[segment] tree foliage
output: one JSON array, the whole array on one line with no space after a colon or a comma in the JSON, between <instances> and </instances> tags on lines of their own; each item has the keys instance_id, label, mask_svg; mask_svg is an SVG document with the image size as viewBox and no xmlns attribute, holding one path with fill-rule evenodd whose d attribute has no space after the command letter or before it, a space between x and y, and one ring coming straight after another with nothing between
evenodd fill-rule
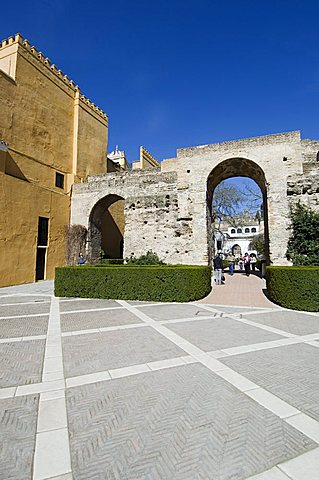
<instances>
[{"instance_id":1,"label":"tree foliage","mask_svg":"<svg viewBox=\"0 0 319 480\"><path fill-rule=\"evenodd\" d=\"M161 260L160 259L156 253L151 250L145 254L139 257L134 257L132 254L132 256L125 259L126 264L145 265L165 265L165 263Z\"/></svg>"},{"instance_id":2,"label":"tree foliage","mask_svg":"<svg viewBox=\"0 0 319 480\"><path fill-rule=\"evenodd\" d=\"M241 210L241 207L244 197L241 191L236 186L224 184L224 182L222 182L215 188L214 192L212 206L212 221L218 224L218 227L223 221L227 221L231 226L237 227L238 212Z\"/></svg>"},{"instance_id":3,"label":"tree foliage","mask_svg":"<svg viewBox=\"0 0 319 480\"><path fill-rule=\"evenodd\" d=\"M255 250L259 253L258 254L262 256L265 255L265 237L263 233L262 234L256 235L252 240L249 245L249 249L254 250Z\"/></svg>"},{"instance_id":4,"label":"tree foliage","mask_svg":"<svg viewBox=\"0 0 319 480\"><path fill-rule=\"evenodd\" d=\"M288 247L286 255L288 259L292 260L294 265L308 265L319 266L319 213L315 212L308 207L304 206L299 202L296 206L291 209L291 224L290 228L292 232L288 243Z\"/></svg>"}]
</instances>

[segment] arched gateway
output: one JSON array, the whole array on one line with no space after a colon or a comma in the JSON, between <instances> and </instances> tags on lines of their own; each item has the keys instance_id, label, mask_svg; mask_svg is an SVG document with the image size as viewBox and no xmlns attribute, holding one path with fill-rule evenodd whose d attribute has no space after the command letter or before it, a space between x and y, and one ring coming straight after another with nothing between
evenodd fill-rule
<instances>
[{"instance_id":1,"label":"arched gateway","mask_svg":"<svg viewBox=\"0 0 319 480\"><path fill-rule=\"evenodd\" d=\"M317 155L319 148L319 141L301 140L299 131L181 149L177 151L177 157L163 161L160 169L110 173L94 177L89 177L87 182L74 185L72 200L71 223L84 225L90 228L96 207L103 198L123 198L125 223L124 244L124 256L138 256L152 250L168 263L194 264L208 264L212 258L211 223L211 202L214 188L223 180L235 176L248 176L257 182L263 194L265 219L265 231L269 246L268 257L269 261L276 265L288 264L285 256L289 234L289 204L299 199L317 209L319 202L318 168Z\"/></svg>"}]
</instances>

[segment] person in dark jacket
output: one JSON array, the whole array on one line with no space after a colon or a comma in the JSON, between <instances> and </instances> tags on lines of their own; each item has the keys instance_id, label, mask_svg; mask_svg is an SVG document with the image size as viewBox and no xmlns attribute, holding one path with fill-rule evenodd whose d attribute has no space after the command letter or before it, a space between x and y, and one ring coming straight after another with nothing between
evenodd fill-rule
<instances>
[{"instance_id":1,"label":"person in dark jacket","mask_svg":"<svg viewBox=\"0 0 319 480\"><path fill-rule=\"evenodd\" d=\"M215 280L217 285L221 285L222 281L222 276L223 264L222 259L220 254L219 254L214 258L213 263L215 275Z\"/></svg>"}]
</instances>

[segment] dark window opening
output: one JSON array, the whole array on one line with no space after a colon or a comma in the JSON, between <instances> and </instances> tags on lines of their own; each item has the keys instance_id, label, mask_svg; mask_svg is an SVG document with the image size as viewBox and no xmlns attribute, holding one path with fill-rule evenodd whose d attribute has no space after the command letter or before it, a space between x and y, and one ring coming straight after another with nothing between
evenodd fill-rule
<instances>
[{"instance_id":1,"label":"dark window opening","mask_svg":"<svg viewBox=\"0 0 319 480\"><path fill-rule=\"evenodd\" d=\"M256 233L256 229L254 226L251 230L252 233Z\"/></svg>"},{"instance_id":2,"label":"dark window opening","mask_svg":"<svg viewBox=\"0 0 319 480\"><path fill-rule=\"evenodd\" d=\"M64 188L64 174L63 174L56 172L55 186L62 189Z\"/></svg>"},{"instance_id":3,"label":"dark window opening","mask_svg":"<svg viewBox=\"0 0 319 480\"><path fill-rule=\"evenodd\" d=\"M249 228L245 228L245 233L249 233L250 232Z\"/></svg>"},{"instance_id":4,"label":"dark window opening","mask_svg":"<svg viewBox=\"0 0 319 480\"><path fill-rule=\"evenodd\" d=\"M233 229L231 229L231 233L234 234L236 233L236 231L233 227Z\"/></svg>"},{"instance_id":5,"label":"dark window opening","mask_svg":"<svg viewBox=\"0 0 319 480\"><path fill-rule=\"evenodd\" d=\"M240 228L238 228L237 231L237 233L242 233L242 229Z\"/></svg>"},{"instance_id":6,"label":"dark window opening","mask_svg":"<svg viewBox=\"0 0 319 480\"><path fill-rule=\"evenodd\" d=\"M217 240L217 250L221 250L222 248L222 241L221 240Z\"/></svg>"}]
</instances>

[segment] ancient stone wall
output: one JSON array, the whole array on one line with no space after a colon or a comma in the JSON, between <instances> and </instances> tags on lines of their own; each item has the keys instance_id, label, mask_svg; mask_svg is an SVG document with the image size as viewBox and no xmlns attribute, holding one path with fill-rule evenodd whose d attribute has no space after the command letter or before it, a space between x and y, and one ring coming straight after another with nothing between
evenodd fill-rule
<instances>
[{"instance_id":1,"label":"ancient stone wall","mask_svg":"<svg viewBox=\"0 0 319 480\"><path fill-rule=\"evenodd\" d=\"M89 178L87 183L75 186L72 202L72 223L81 223L88 226L90 213L97 201L107 195L113 194L118 195L125 199L124 256L141 255L152 249L167 263L204 264L211 262L212 252L210 213L209 207L213 190L221 181L234 176L246 176L255 180L263 192L265 213L265 234L269 241L269 260L274 264L284 265L288 263L285 256L289 234L289 204L299 198L309 204L318 204L318 186L315 152L319 142L311 141L301 141L300 132L290 132L281 134L189 148L178 150L176 158L164 160L161 165L161 171L148 173L144 171L108 175ZM307 176L304 172L308 163Z\"/></svg>"}]
</instances>

